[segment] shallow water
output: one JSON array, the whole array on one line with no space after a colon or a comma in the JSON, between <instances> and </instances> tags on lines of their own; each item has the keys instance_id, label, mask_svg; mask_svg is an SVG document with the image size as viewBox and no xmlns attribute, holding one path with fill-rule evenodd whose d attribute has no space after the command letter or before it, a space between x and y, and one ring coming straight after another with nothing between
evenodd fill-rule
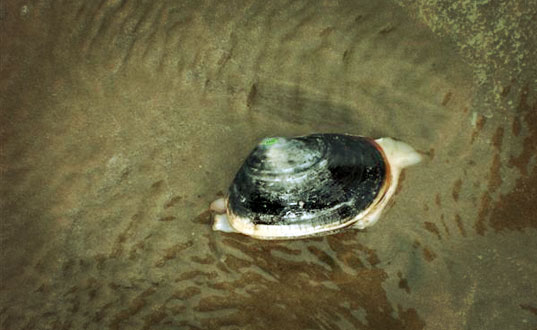
<instances>
[{"instance_id":1,"label":"shallow water","mask_svg":"<svg viewBox=\"0 0 537 330\"><path fill-rule=\"evenodd\" d=\"M536 329L537 323L537 219L536 198L537 106L533 83L503 93L513 100L505 111L481 101L471 66L460 57L455 42L434 35L427 26L390 1L325 2L281 1L221 2L39 2L28 4L10 0L0 5L2 29L1 123L1 246L0 325L2 329L380 329ZM225 192L243 159L261 138L274 135L293 136L317 132L339 132L376 137L392 136L409 143L425 155L423 163L404 171L399 190L378 224L363 231L353 230L332 236L292 241L258 241L239 235L212 232L208 204Z\"/></svg>"}]
</instances>

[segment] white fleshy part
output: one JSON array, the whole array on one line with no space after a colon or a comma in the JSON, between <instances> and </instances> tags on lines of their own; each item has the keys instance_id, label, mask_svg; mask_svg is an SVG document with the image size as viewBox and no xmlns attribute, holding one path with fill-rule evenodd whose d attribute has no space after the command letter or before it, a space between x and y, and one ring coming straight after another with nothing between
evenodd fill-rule
<instances>
[{"instance_id":1,"label":"white fleshy part","mask_svg":"<svg viewBox=\"0 0 537 330\"><path fill-rule=\"evenodd\" d=\"M228 218L226 214L217 214L214 216L214 220L212 228L214 231L231 232L229 233L237 232L230 224L228 220Z\"/></svg>"},{"instance_id":2,"label":"white fleshy part","mask_svg":"<svg viewBox=\"0 0 537 330\"><path fill-rule=\"evenodd\" d=\"M219 198L211 203L210 206L210 210L215 212L218 213L225 213L226 211L226 202L225 198Z\"/></svg>"},{"instance_id":3,"label":"white fleshy part","mask_svg":"<svg viewBox=\"0 0 537 330\"><path fill-rule=\"evenodd\" d=\"M417 152L409 145L403 142L394 140L390 138L380 138L374 141L381 146L384 153L387 159L392 170L396 170L400 172L404 168L414 165L418 163L422 160L422 156Z\"/></svg>"},{"instance_id":4,"label":"white fleshy part","mask_svg":"<svg viewBox=\"0 0 537 330\"><path fill-rule=\"evenodd\" d=\"M358 229L362 229L374 225L379 219L381 214L388 202L395 192L397 187L400 174L403 168L419 163L422 159L421 155L414 150L411 146L403 142L394 140L390 138L381 138L374 141L381 147L387 161L391 177L390 184L381 200L370 210L372 211L355 222L354 227Z\"/></svg>"}]
</instances>

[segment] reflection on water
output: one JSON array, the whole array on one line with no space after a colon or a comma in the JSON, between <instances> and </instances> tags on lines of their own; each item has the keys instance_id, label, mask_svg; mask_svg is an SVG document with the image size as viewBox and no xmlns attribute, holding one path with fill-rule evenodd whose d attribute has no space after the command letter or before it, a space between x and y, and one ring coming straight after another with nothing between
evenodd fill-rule
<instances>
[{"instance_id":1,"label":"reflection on water","mask_svg":"<svg viewBox=\"0 0 537 330\"><path fill-rule=\"evenodd\" d=\"M233 280L213 283L210 287L219 290L225 290L225 293L216 293L202 298L194 309L203 312L227 309L231 306L237 308L235 312L209 319L207 325L216 327L225 324L234 324L242 327L323 328L329 329L370 327L375 328L397 328L420 329L424 324L413 308L395 307L390 304L382 285L387 276L386 272L378 266L379 260L374 251L358 243L356 233L349 232L324 238L303 240L295 243L269 242L260 243L237 235L225 239L221 242L229 250L237 250L241 252L241 258L228 253L221 259L220 270L234 274ZM242 317L247 310L251 316L247 318Z\"/></svg>"}]
</instances>

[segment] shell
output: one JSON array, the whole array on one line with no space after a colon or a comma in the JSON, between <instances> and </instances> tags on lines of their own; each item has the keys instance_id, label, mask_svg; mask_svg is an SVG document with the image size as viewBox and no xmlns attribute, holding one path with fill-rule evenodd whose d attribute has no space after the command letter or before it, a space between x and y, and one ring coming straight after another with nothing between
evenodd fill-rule
<instances>
[{"instance_id":1,"label":"shell","mask_svg":"<svg viewBox=\"0 0 537 330\"><path fill-rule=\"evenodd\" d=\"M227 197L218 208L227 210L225 217L215 218L215 229L240 232L260 239L287 239L329 234L337 232L354 225L359 228L363 228L375 222L395 187L392 183L394 176L386 154L380 144L369 138L339 134L314 134L312 135L292 138L276 137L263 139L253 150L238 171L229 189ZM226 229L218 228L217 222L227 221ZM396 144L402 143L389 139ZM414 153L413 149L406 145Z\"/></svg>"}]
</instances>

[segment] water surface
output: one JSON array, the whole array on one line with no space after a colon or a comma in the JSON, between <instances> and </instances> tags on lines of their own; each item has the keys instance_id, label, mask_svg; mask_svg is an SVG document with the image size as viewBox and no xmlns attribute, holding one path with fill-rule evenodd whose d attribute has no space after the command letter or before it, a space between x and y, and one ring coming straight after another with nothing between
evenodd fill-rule
<instances>
[{"instance_id":1,"label":"water surface","mask_svg":"<svg viewBox=\"0 0 537 330\"><path fill-rule=\"evenodd\" d=\"M188 1L21 2L8 0L0 6L2 28L1 129L1 240L0 327L6 329L536 329L537 325L537 239L536 179L537 111L533 88L508 89L502 97L513 99L508 109L491 109L482 99L471 67L459 54L456 42L434 35L430 29L391 1L281 1L270 2ZM362 231L353 230L332 236L292 241L258 241L239 235L212 232L208 204L226 191L238 167L254 145L267 136L294 136L318 132L347 133L374 137L391 136L409 143L424 155L423 163L404 171L399 190L377 225Z\"/></svg>"}]
</instances>

